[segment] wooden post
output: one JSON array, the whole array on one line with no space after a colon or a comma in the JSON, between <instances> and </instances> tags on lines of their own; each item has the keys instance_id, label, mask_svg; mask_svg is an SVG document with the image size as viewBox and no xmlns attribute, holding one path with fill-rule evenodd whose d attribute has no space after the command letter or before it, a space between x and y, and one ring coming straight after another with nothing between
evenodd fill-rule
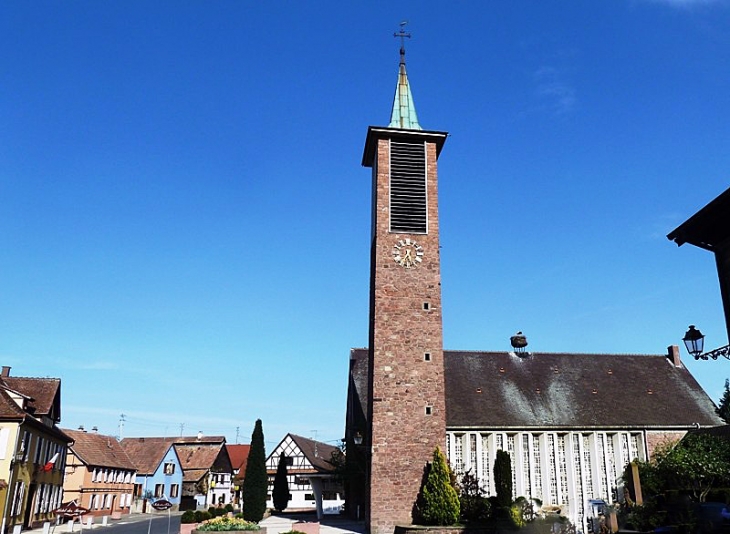
<instances>
[{"instance_id":1,"label":"wooden post","mask_svg":"<svg viewBox=\"0 0 730 534\"><path fill-rule=\"evenodd\" d=\"M632 461L631 465L632 483L635 497L635 501L637 505L643 505L643 499L642 494L638 463Z\"/></svg>"}]
</instances>

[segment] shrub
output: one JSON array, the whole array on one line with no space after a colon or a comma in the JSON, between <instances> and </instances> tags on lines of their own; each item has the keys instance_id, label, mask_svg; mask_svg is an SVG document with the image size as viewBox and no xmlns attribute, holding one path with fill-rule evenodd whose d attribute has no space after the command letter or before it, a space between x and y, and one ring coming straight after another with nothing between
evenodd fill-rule
<instances>
[{"instance_id":1,"label":"shrub","mask_svg":"<svg viewBox=\"0 0 730 534\"><path fill-rule=\"evenodd\" d=\"M260 530L260 526L258 524L241 519L232 518L225 516L221 516L205 522L196 529L199 531L223 532L230 531L255 531Z\"/></svg>"},{"instance_id":2,"label":"shrub","mask_svg":"<svg viewBox=\"0 0 730 534\"><path fill-rule=\"evenodd\" d=\"M416 506L419 515L416 519L427 525L438 525L443 526L455 524L458 520L460 511L458 495L451 482L451 474L445 458L439 447L434 450L432 463L426 469L425 479L420 492Z\"/></svg>"},{"instance_id":3,"label":"shrub","mask_svg":"<svg viewBox=\"0 0 730 534\"><path fill-rule=\"evenodd\" d=\"M224 510L227 512L225 513L230 513L234 511L234 508L232 504L230 503L229 503L225 505Z\"/></svg>"},{"instance_id":4,"label":"shrub","mask_svg":"<svg viewBox=\"0 0 730 534\"><path fill-rule=\"evenodd\" d=\"M186 524L195 523L196 521L195 516L195 512L192 510L187 510L182 514L181 519L181 523Z\"/></svg>"},{"instance_id":5,"label":"shrub","mask_svg":"<svg viewBox=\"0 0 730 534\"><path fill-rule=\"evenodd\" d=\"M212 515L208 512L199 510L194 512L195 516L195 522L198 523L211 519Z\"/></svg>"},{"instance_id":6,"label":"shrub","mask_svg":"<svg viewBox=\"0 0 730 534\"><path fill-rule=\"evenodd\" d=\"M497 450L494 466L494 481L498 506L504 508L509 507L512 503L512 476L511 459L509 453L503 450Z\"/></svg>"},{"instance_id":7,"label":"shrub","mask_svg":"<svg viewBox=\"0 0 730 534\"><path fill-rule=\"evenodd\" d=\"M210 506L207 510L211 517L216 517L217 514L215 513L217 512L216 507L212 506Z\"/></svg>"},{"instance_id":8,"label":"shrub","mask_svg":"<svg viewBox=\"0 0 730 534\"><path fill-rule=\"evenodd\" d=\"M467 523L485 522L489 519L491 510L491 503L485 496L478 479L471 471L467 471L462 477L460 486L461 491L459 495L460 509L460 517L462 522Z\"/></svg>"},{"instance_id":9,"label":"shrub","mask_svg":"<svg viewBox=\"0 0 730 534\"><path fill-rule=\"evenodd\" d=\"M280 512L287 508L290 497L287 472L286 460L286 456L282 450L279 458L277 470L275 477L272 495L274 508Z\"/></svg>"}]
</instances>

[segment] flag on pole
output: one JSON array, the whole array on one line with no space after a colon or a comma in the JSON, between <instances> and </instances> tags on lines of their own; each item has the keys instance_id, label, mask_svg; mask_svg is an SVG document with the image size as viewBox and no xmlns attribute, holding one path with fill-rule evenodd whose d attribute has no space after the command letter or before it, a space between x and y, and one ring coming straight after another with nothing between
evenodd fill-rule
<instances>
[{"instance_id":1,"label":"flag on pole","mask_svg":"<svg viewBox=\"0 0 730 534\"><path fill-rule=\"evenodd\" d=\"M52 458L43 466L43 471L47 472L52 470L55 463L58 458L59 454L57 451Z\"/></svg>"}]
</instances>

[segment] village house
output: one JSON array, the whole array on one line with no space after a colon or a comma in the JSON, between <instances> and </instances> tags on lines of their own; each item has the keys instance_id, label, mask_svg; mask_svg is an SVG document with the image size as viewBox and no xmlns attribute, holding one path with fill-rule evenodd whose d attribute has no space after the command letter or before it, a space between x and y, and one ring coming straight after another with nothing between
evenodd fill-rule
<instances>
[{"instance_id":1,"label":"village house","mask_svg":"<svg viewBox=\"0 0 730 534\"><path fill-rule=\"evenodd\" d=\"M64 501L75 501L77 505L87 508L89 512L86 517L94 517L109 516L113 519L120 519L122 515L131 513L136 467L115 437L99 434L95 431L87 432L81 427L77 430L64 429L64 433L71 437L74 441L68 451L65 470L64 491Z\"/></svg>"},{"instance_id":2,"label":"village house","mask_svg":"<svg viewBox=\"0 0 730 534\"><path fill-rule=\"evenodd\" d=\"M56 426L61 421L61 380L53 378L14 377L10 375L10 367L4 366L0 374L0 508L2 515L2 533L16 526L31 528L55 518L53 510L61 504L63 493L63 478L67 449L71 439Z\"/></svg>"},{"instance_id":3,"label":"village house","mask_svg":"<svg viewBox=\"0 0 730 534\"><path fill-rule=\"evenodd\" d=\"M174 440L170 438L156 438L136 437L134 438L124 438L120 443L135 466L137 470L135 478L134 493L135 511L144 513L148 511L148 502L164 498L173 504L172 510L179 509L183 476L183 471L181 463L174 445Z\"/></svg>"}]
</instances>

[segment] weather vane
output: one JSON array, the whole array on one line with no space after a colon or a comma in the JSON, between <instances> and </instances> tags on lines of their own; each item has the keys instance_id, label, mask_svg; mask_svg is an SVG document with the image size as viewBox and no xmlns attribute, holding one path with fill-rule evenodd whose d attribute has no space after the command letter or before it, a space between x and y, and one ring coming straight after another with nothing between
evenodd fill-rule
<instances>
[{"instance_id":1,"label":"weather vane","mask_svg":"<svg viewBox=\"0 0 730 534\"><path fill-rule=\"evenodd\" d=\"M394 37L400 37L401 41L401 45L400 52L401 56L405 56L405 47L404 42L405 44L404 38L411 38L410 32L405 32L405 27L409 21L405 20L400 23L400 30L394 33Z\"/></svg>"}]
</instances>

